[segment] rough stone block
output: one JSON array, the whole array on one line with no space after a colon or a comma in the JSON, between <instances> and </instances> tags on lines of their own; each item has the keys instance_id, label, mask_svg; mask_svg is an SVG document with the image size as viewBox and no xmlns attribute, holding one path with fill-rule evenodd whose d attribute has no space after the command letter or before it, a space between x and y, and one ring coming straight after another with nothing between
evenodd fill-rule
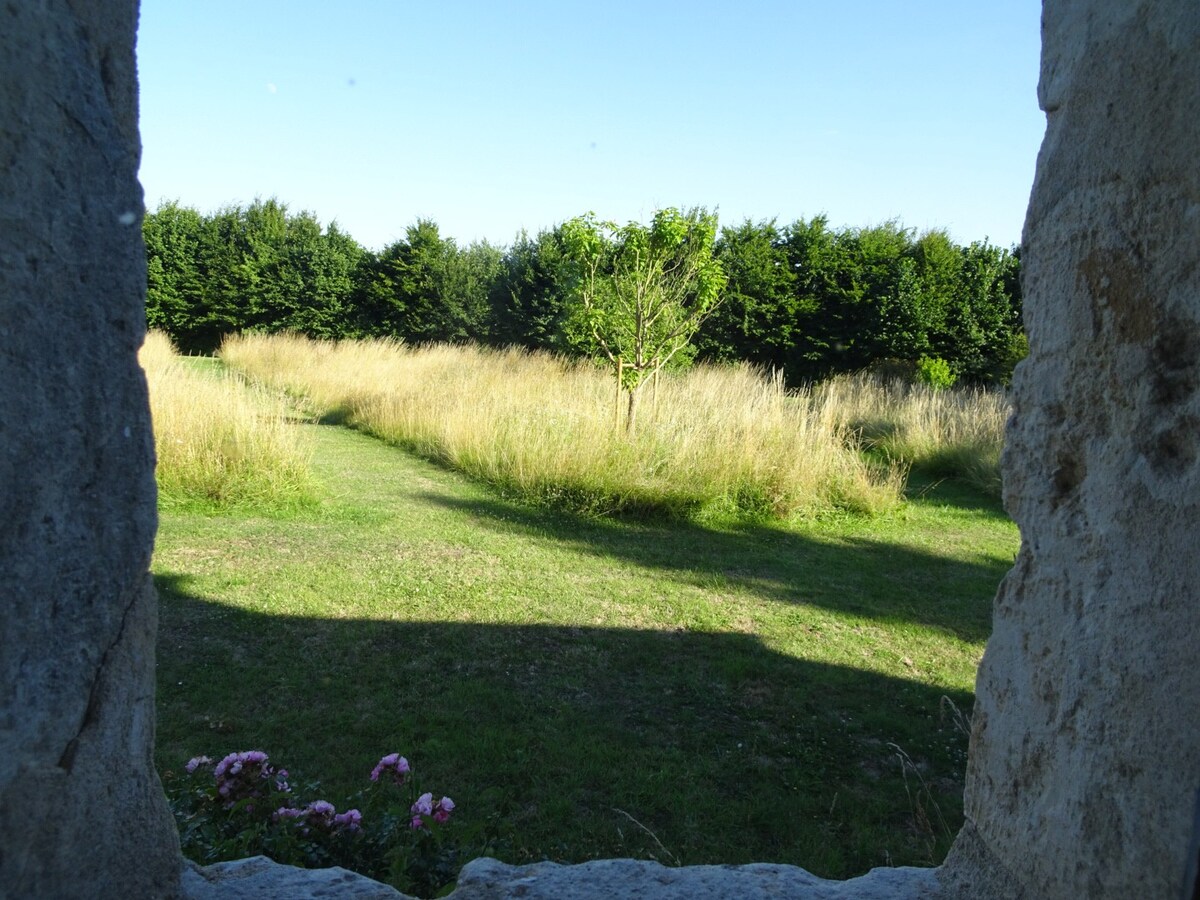
<instances>
[{"instance_id":1,"label":"rough stone block","mask_svg":"<svg viewBox=\"0 0 1200 900\"><path fill-rule=\"evenodd\" d=\"M626 859L596 861L569 866L546 862L525 866L510 866L489 858L473 860L463 870L453 895L454 900L583 900L628 900L651 897L661 900L706 900L786 898L793 900L920 900L937 896L939 887L934 870L906 867L874 869L862 877L843 881L824 880L798 867L772 864L690 866L670 868L655 862Z\"/></svg>"},{"instance_id":2,"label":"rough stone block","mask_svg":"<svg viewBox=\"0 0 1200 900\"><path fill-rule=\"evenodd\" d=\"M6 0L0 4L0 594L4 607L0 623L0 895L15 897L170 897L178 890L178 841L153 767L155 599L147 575L156 523L152 441L145 381L135 357L144 332L145 264L140 232L142 194L136 178L139 150L134 52L137 4Z\"/></svg>"},{"instance_id":3,"label":"rough stone block","mask_svg":"<svg viewBox=\"0 0 1200 900\"><path fill-rule=\"evenodd\" d=\"M332 900L412 900L408 896L378 882L339 867L309 870L278 864L265 857L259 856L203 867L188 862L183 875L182 884L185 900L303 900L325 898Z\"/></svg>"},{"instance_id":4,"label":"rough stone block","mask_svg":"<svg viewBox=\"0 0 1200 900\"><path fill-rule=\"evenodd\" d=\"M947 885L983 896L1070 898L1179 897L1186 866L1195 791L1200 785L1200 667L1196 666L1200 593L1200 196L1200 10L1194 0L1046 0L1043 17L1043 56L1039 99L1049 118L1024 232L1023 279L1030 357L1017 370L1004 461L1006 507L1022 529L1022 549L995 602L994 627L979 673L965 801L968 822L945 869Z\"/></svg>"}]
</instances>

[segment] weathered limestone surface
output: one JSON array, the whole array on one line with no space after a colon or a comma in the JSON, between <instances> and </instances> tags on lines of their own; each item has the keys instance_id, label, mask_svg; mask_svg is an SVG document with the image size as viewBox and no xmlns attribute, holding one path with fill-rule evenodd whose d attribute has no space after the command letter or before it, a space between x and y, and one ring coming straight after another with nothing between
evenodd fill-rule
<instances>
[{"instance_id":1,"label":"weathered limestone surface","mask_svg":"<svg viewBox=\"0 0 1200 900\"><path fill-rule=\"evenodd\" d=\"M795 900L920 900L937 896L938 884L934 870L902 867L874 869L862 877L843 881L825 880L794 866L763 864L667 868L654 862L627 859L601 860L569 866L546 862L527 866L511 866L484 857L470 862L462 871L453 900L509 900L514 897L529 900L628 900L651 897L661 900L765 900L769 898L791 898Z\"/></svg>"},{"instance_id":2,"label":"weathered limestone surface","mask_svg":"<svg viewBox=\"0 0 1200 900\"><path fill-rule=\"evenodd\" d=\"M660 900L766 900L773 897L794 900L930 900L941 896L935 870L914 868L877 868L861 877L844 881L825 880L794 866L763 864L668 868L654 862L626 859L594 861L576 865L562 865L548 862L516 867L486 857L465 865L451 900L616 900L651 897ZM408 900L408 895L344 869L305 870L277 864L263 857L252 858L202 867L187 862L182 881L185 900L316 900L320 898L356 898L360 900Z\"/></svg>"},{"instance_id":3,"label":"weathered limestone surface","mask_svg":"<svg viewBox=\"0 0 1200 900\"><path fill-rule=\"evenodd\" d=\"M514 867L486 857L466 864L451 900L591 900L652 897L658 900L706 900L786 898L790 900L927 900L941 896L934 869L904 868L878 868L861 877L844 881L824 880L798 867L767 864L668 868L654 862L627 859L594 861L576 865L562 865L548 862ZM361 900L407 900L408 895L342 868L306 870L280 865L260 856L201 868L187 862L182 881L185 900L315 900L319 898L357 898Z\"/></svg>"},{"instance_id":4,"label":"weathered limestone surface","mask_svg":"<svg viewBox=\"0 0 1200 900\"><path fill-rule=\"evenodd\" d=\"M0 897L169 897L178 890L178 843L150 760L153 734L155 599L147 575L155 527L153 452L145 384L135 357L144 329L145 268L139 228L143 198L136 177L139 154L134 54L137 2L0 0L0 604Z\"/></svg>"},{"instance_id":5,"label":"weathered limestone surface","mask_svg":"<svg viewBox=\"0 0 1200 900\"><path fill-rule=\"evenodd\" d=\"M309 870L278 864L265 857L259 856L202 867L189 862L183 871L182 886L186 900L303 900L327 898L331 900L410 900L407 896L386 885L339 867Z\"/></svg>"},{"instance_id":6,"label":"weathered limestone surface","mask_svg":"<svg viewBox=\"0 0 1200 900\"><path fill-rule=\"evenodd\" d=\"M955 895L1054 898L1179 897L1181 892L1200 776L1200 629L1200 162L1200 8L1194 0L1045 0L1040 100L1049 118L1024 234L1025 315L1032 354L1018 372L1004 464L1006 506L1021 527L1023 548L995 603L994 628L979 675L966 794L967 822L942 876Z\"/></svg>"}]
</instances>

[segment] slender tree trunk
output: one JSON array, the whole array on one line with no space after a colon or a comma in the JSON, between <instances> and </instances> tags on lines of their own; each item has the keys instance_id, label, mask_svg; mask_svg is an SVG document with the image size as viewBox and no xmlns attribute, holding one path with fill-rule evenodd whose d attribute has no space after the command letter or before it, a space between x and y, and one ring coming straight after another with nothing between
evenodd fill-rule
<instances>
[{"instance_id":1,"label":"slender tree trunk","mask_svg":"<svg viewBox=\"0 0 1200 900\"><path fill-rule=\"evenodd\" d=\"M627 409L625 426L627 435L632 435L634 431L636 423L636 416L638 404L638 398L639 392L637 388L628 391Z\"/></svg>"}]
</instances>

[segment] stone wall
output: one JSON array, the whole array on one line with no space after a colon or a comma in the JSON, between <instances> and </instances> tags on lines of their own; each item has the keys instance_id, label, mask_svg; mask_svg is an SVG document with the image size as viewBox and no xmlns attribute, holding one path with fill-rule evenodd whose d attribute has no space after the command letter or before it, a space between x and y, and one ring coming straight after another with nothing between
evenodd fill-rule
<instances>
[{"instance_id":1,"label":"stone wall","mask_svg":"<svg viewBox=\"0 0 1200 900\"><path fill-rule=\"evenodd\" d=\"M1018 370L1004 462L1006 507L1021 527L1023 547L996 600L993 631L979 675L966 795L967 823L947 867L948 883L998 897L1180 897L1200 775L1200 357L1200 9L1195 0L1046 0L1039 99L1049 118L1023 237L1023 274L1030 357Z\"/></svg>"},{"instance_id":2,"label":"stone wall","mask_svg":"<svg viewBox=\"0 0 1200 900\"><path fill-rule=\"evenodd\" d=\"M142 196L136 177L139 155L134 48L137 2L1 0L0 5L0 599L0 897L165 897L178 890L178 843L151 762L154 721L155 598L147 574L156 523L152 443L145 384L135 356L144 331L145 266L140 231Z\"/></svg>"}]
</instances>

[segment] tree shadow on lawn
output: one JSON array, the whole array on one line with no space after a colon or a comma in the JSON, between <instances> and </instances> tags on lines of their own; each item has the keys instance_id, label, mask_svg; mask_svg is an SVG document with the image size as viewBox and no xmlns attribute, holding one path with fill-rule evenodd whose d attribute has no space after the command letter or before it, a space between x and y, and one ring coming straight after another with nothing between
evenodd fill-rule
<instances>
[{"instance_id":1,"label":"tree shadow on lawn","mask_svg":"<svg viewBox=\"0 0 1200 900\"><path fill-rule=\"evenodd\" d=\"M801 660L774 652L754 636L732 633L304 618L251 612L200 596L190 575L157 574L161 620L158 659L158 762L166 780L192 755L264 748L276 763L321 782L326 797L341 808L382 754L399 751L411 760L426 790L454 797L468 856L486 852L512 862L634 856L687 864L768 861L798 864L826 877L848 877L879 865L939 863L961 821L961 796L967 741L942 698L969 714L973 695L845 667ZM905 776L893 744L903 748L919 768ZM669 855L620 811L637 819L661 841Z\"/></svg>"},{"instance_id":2,"label":"tree shadow on lawn","mask_svg":"<svg viewBox=\"0 0 1200 900\"><path fill-rule=\"evenodd\" d=\"M625 560L710 589L735 588L778 602L813 605L846 614L887 622L908 622L936 628L967 642L983 644L990 634L992 599L1011 562L980 555L974 563L884 541L850 535L824 541L797 532L757 524L719 531L689 523L629 521L589 518L498 499L470 499L430 492L418 495L419 499L467 514L475 525L506 531L514 529L554 541L597 556Z\"/></svg>"}]
</instances>

